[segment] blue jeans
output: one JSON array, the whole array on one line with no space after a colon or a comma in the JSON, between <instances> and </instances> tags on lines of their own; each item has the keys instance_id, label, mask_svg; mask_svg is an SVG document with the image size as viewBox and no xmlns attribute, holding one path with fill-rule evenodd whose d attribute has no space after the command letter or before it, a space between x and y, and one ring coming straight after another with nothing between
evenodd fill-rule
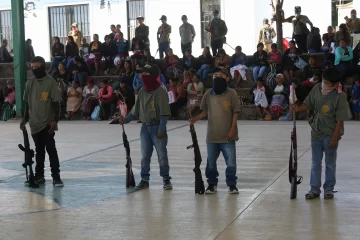
<instances>
[{"instance_id":1,"label":"blue jeans","mask_svg":"<svg viewBox=\"0 0 360 240\"><path fill-rule=\"evenodd\" d=\"M52 58L51 67L51 69L57 71L58 69L58 63L61 61L63 61L64 57L60 56L56 56Z\"/></svg>"},{"instance_id":2,"label":"blue jeans","mask_svg":"<svg viewBox=\"0 0 360 240\"><path fill-rule=\"evenodd\" d=\"M218 179L219 174L217 170L217 160L221 152L225 158L225 162L227 166L226 171L226 182L228 186L236 185L237 180L236 173L237 168L236 161L236 151L235 140L227 143L207 143L207 148L208 156L206 170L205 174L208 180L207 181L209 185L217 185Z\"/></svg>"},{"instance_id":3,"label":"blue jeans","mask_svg":"<svg viewBox=\"0 0 360 240\"><path fill-rule=\"evenodd\" d=\"M77 80L82 88L83 87L86 85L88 74L87 72L79 72L74 75L74 80Z\"/></svg>"},{"instance_id":4,"label":"blue jeans","mask_svg":"<svg viewBox=\"0 0 360 240\"><path fill-rule=\"evenodd\" d=\"M210 66L206 64L202 65L200 69L197 72L197 73L200 77L200 81L203 82L205 80L206 80L207 77L210 72L212 72L212 70Z\"/></svg>"},{"instance_id":5,"label":"blue jeans","mask_svg":"<svg viewBox=\"0 0 360 240\"><path fill-rule=\"evenodd\" d=\"M264 73L267 69L267 66L255 66L253 69L253 77L255 84L258 78L259 77L263 77Z\"/></svg>"},{"instance_id":6,"label":"blue jeans","mask_svg":"<svg viewBox=\"0 0 360 240\"><path fill-rule=\"evenodd\" d=\"M168 42L164 42L166 43L159 43L159 51L160 59L163 59L164 57L164 53L166 57L168 55L168 51L170 47L170 43Z\"/></svg>"},{"instance_id":7,"label":"blue jeans","mask_svg":"<svg viewBox=\"0 0 360 240\"><path fill-rule=\"evenodd\" d=\"M154 146L158 156L158 160L160 168L160 175L164 180L170 180L169 172L170 168L169 166L168 159L167 146L168 138L167 134L161 139L157 137L157 133L159 125L150 126L145 124L142 124L140 135L141 143L141 151L142 155L141 164L141 178L145 181L149 181L150 175L150 164Z\"/></svg>"},{"instance_id":8,"label":"blue jeans","mask_svg":"<svg viewBox=\"0 0 360 240\"><path fill-rule=\"evenodd\" d=\"M74 62L74 58L70 58L67 62L66 65L66 69L69 69L73 63Z\"/></svg>"},{"instance_id":9,"label":"blue jeans","mask_svg":"<svg viewBox=\"0 0 360 240\"><path fill-rule=\"evenodd\" d=\"M336 167L337 151L337 147L334 149L330 149L329 144L332 136L327 136L322 140L311 140L312 152L312 163L310 183L311 187L311 191L315 192L320 194L321 192L320 188L321 188L322 161L323 157L323 153L325 152L325 162L326 166L325 173L325 182L323 186L325 192L329 191L333 191L336 183Z\"/></svg>"}]
</instances>

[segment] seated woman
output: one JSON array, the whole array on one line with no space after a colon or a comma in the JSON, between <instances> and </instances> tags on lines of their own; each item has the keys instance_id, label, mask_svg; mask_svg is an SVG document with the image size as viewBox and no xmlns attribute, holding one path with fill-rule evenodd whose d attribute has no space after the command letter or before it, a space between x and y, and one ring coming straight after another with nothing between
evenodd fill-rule
<instances>
[{"instance_id":1,"label":"seated woman","mask_svg":"<svg viewBox=\"0 0 360 240\"><path fill-rule=\"evenodd\" d=\"M15 89L14 84L12 80L7 80L7 85L3 91L4 103L2 106L3 110L4 110L3 113L2 120L5 121L6 121L11 118L15 117L15 113L14 109L15 99L16 98L15 93ZM1 98L0 101L2 100Z\"/></svg>"},{"instance_id":2,"label":"seated woman","mask_svg":"<svg viewBox=\"0 0 360 240\"><path fill-rule=\"evenodd\" d=\"M230 69L230 64L231 60L229 56L230 55L227 55L224 49L219 49L217 54L214 60L214 66L215 68L220 67L224 67L228 69Z\"/></svg>"},{"instance_id":3,"label":"seated woman","mask_svg":"<svg viewBox=\"0 0 360 240\"><path fill-rule=\"evenodd\" d=\"M149 49L147 47L144 51L144 64L156 64L155 59L151 54Z\"/></svg>"},{"instance_id":4,"label":"seated woman","mask_svg":"<svg viewBox=\"0 0 360 240\"><path fill-rule=\"evenodd\" d=\"M358 79L354 81L356 82L355 83L352 89L351 107L352 112L353 114L354 120L359 121L360 121L360 80Z\"/></svg>"},{"instance_id":5,"label":"seated woman","mask_svg":"<svg viewBox=\"0 0 360 240\"><path fill-rule=\"evenodd\" d=\"M334 38L335 46L335 47L339 47L340 46L340 42L341 40L345 40L345 44L346 42L347 46L350 46L351 44L351 34L350 34L348 29L346 25L347 24L340 24L339 29L335 34Z\"/></svg>"},{"instance_id":6,"label":"seated woman","mask_svg":"<svg viewBox=\"0 0 360 240\"><path fill-rule=\"evenodd\" d=\"M124 62L127 56L128 58L129 54L129 43L128 41L124 39L123 34L121 31L119 34L115 35L116 40L113 41L115 41L116 49L116 56L114 59L114 64L116 68L116 70L115 75L119 74L119 73Z\"/></svg>"},{"instance_id":7,"label":"seated woman","mask_svg":"<svg viewBox=\"0 0 360 240\"><path fill-rule=\"evenodd\" d=\"M104 64L105 62L105 69L104 74L106 75L110 74L110 70L113 66L113 62L116 54L116 45L111 41L111 37L108 35L106 35L104 39L105 39L105 41L102 45L102 53L104 60L105 58Z\"/></svg>"},{"instance_id":8,"label":"seated woman","mask_svg":"<svg viewBox=\"0 0 360 240\"><path fill-rule=\"evenodd\" d=\"M258 43L257 47L257 51L255 52L253 56L254 58L254 64L255 66L253 68L253 77L255 84L259 77L263 77L266 70L267 70L268 64L268 55L266 51L264 51L264 44L262 43Z\"/></svg>"},{"instance_id":9,"label":"seated woman","mask_svg":"<svg viewBox=\"0 0 360 240\"><path fill-rule=\"evenodd\" d=\"M80 56L80 57L86 61L87 57L88 58L90 54L90 46L87 42L87 40L84 36L82 39L82 46L80 48L80 52L79 50Z\"/></svg>"},{"instance_id":10,"label":"seated woman","mask_svg":"<svg viewBox=\"0 0 360 240\"><path fill-rule=\"evenodd\" d=\"M299 50L296 46L296 42L294 40L290 40L292 41L289 41L289 49L286 50L283 56L284 71L284 75L285 75L287 81L291 81L289 80L294 77L295 71L299 70L295 65L295 63L297 59L300 55L301 54Z\"/></svg>"},{"instance_id":11,"label":"seated woman","mask_svg":"<svg viewBox=\"0 0 360 240\"><path fill-rule=\"evenodd\" d=\"M99 102L103 113L101 117L102 120L109 120L109 118L113 115L115 108L116 99L115 95L113 91L113 88L109 85L109 81L105 79L105 80L102 81L100 90L99 91Z\"/></svg>"},{"instance_id":12,"label":"seated woman","mask_svg":"<svg viewBox=\"0 0 360 240\"><path fill-rule=\"evenodd\" d=\"M170 102L171 115L172 117L170 118L175 119L177 116L177 110L186 104L186 94L185 90L183 86L179 81L179 79L173 77L173 78L170 79L169 91L173 97L173 101L171 102ZM168 99L171 101L170 98Z\"/></svg>"},{"instance_id":13,"label":"seated woman","mask_svg":"<svg viewBox=\"0 0 360 240\"><path fill-rule=\"evenodd\" d=\"M92 75L97 76L99 72L99 67L102 57L102 44L99 40L99 38L98 34L94 34L93 36L93 40L90 44L90 55L88 59L87 58L86 63L88 66L89 71L90 70L93 64L95 67L95 73Z\"/></svg>"},{"instance_id":14,"label":"seated woman","mask_svg":"<svg viewBox=\"0 0 360 240\"><path fill-rule=\"evenodd\" d=\"M269 106L268 102L268 98L267 94L271 94L271 90L266 88L263 77L259 77L257 80L256 85L257 86L253 87L252 91L254 95L254 103L257 109L259 116L259 120L262 120L269 119L269 116L271 121L271 115L267 110L268 106Z\"/></svg>"},{"instance_id":15,"label":"seated woman","mask_svg":"<svg viewBox=\"0 0 360 240\"><path fill-rule=\"evenodd\" d=\"M133 53L133 55L131 57L131 63L134 73L136 70L136 66L138 65L138 61L143 59L144 53L144 51L146 47L145 43L138 38L136 36L134 39L133 37L131 50Z\"/></svg>"},{"instance_id":16,"label":"seated woman","mask_svg":"<svg viewBox=\"0 0 360 240\"><path fill-rule=\"evenodd\" d=\"M185 52L185 55L183 57L183 62L185 71L189 71L191 69L196 69L197 67L197 62L195 58L192 54L192 51L189 49L188 48Z\"/></svg>"},{"instance_id":17,"label":"seated woman","mask_svg":"<svg viewBox=\"0 0 360 240\"><path fill-rule=\"evenodd\" d=\"M193 76L196 75L197 75L197 73L195 69L190 69L186 71L184 71L184 78L183 85L186 90L188 86L191 82L192 84Z\"/></svg>"},{"instance_id":18,"label":"seated woman","mask_svg":"<svg viewBox=\"0 0 360 240\"><path fill-rule=\"evenodd\" d=\"M212 72L213 70L214 59L213 58L210 52L210 48L209 47L205 47L201 56L199 56L198 61L200 68L197 72L197 73L200 77L200 81L202 82L207 79L208 74Z\"/></svg>"},{"instance_id":19,"label":"seated woman","mask_svg":"<svg viewBox=\"0 0 360 240\"><path fill-rule=\"evenodd\" d=\"M54 37L53 40L53 45L51 51L52 58L50 70L49 70L48 74L51 74L52 72L57 70L58 64L58 63L63 61L65 56L65 52L64 45L60 42L60 38L58 37Z\"/></svg>"},{"instance_id":20,"label":"seated woman","mask_svg":"<svg viewBox=\"0 0 360 240\"><path fill-rule=\"evenodd\" d=\"M66 49L66 53L65 58L63 62L66 64L66 68L68 69L72 66L73 60L73 59L75 56L79 56L79 50L77 45L75 42L73 37L72 36L68 36L67 39Z\"/></svg>"},{"instance_id":21,"label":"seated woman","mask_svg":"<svg viewBox=\"0 0 360 240\"><path fill-rule=\"evenodd\" d=\"M189 113L192 113L200 108L200 104L203 96L204 90L204 86L202 82L200 82L200 76L195 73L192 78L192 83L190 83L187 87L188 99L187 104L187 108Z\"/></svg>"},{"instance_id":22,"label":"seated woman","mask_svg":"<svg viewBox=\"0 0 360 240\"><path fill-rule=\"evenodd\" d=\"M78 56L77 55L74 59L74 63L72 68L70 70L73 76L72 78L77 81L79 82L81 88L82 87L84 86L86 82L85 82L89 74L89 70L87 65L83 59Z\"/></svg>"},{"instance_id":23,"label":"seated woman","mask_svg":"<svg viewBox=\"0 0 360 240\"><path fill-rule=\"evenodd\" d=\"M94 86L94 81L92 78L88 78L87 81L87 85L84 87L82 95L83 95L82 109L83 113L84 120L90 120L91 113L93 112L94 108L98 103L98 97L99 89L95 84Z\"/></svg>"},{"instance_id":24,"label":"seated woman","mask_svg":"<svg viewBox=\"0 0 360 240\"><path fill-rule=\"evenodd\" d=\"M133 85L135 73L132 71L131 61L127 60L126 59L123 71L120 74L120 79L122 79L125 83L127 86L127 88L129 91L128 101L132 106L135 102L135 98ZM117 88L116 90L118 90Z\"/></svg>"},{"instance_id":25,"label":"seated woman","mask_svg":"<svg viewBox=\"0 0 360 240\"><path fill-rule=\"evenodd\" d=\"M341 73L343 77L344 82L345 78L350 76L356 72L356 68L354 64L353 63L353 51L351 47L346 45L347 44L346 40L342 39L341 41L340 39L340 46L336 48L335 53L335 60L334 64L336 67Z\"/></svg>"},{"instance_id":26,"label":"seated woman","mask_svg":"<svg viewBox=\"0 0 360 240\"><path fill-rule=\"evenodd\" d=\"M247 56L243 53L242 54L242 50L241 46L237 46L235 49L235 53L231 58L230 69L230 73L232 77L236 82L236 86L240 81L241 80L247 80L246 75L246 73L248 62Z\"/></svg>"},{"instance_id":27,"label":"seated woman","mask_svg":"<svg viewBox=\"0 0 360 240\"><path fill-rule=\"evenodd\" d=\"M67 116L66 116L68 120L71 120L73 117L80 109L82 101L82 90L79 86L79 82L75 80L72 83L72 87L68 88L67 97L68 95L67 102Z\"/></svg>"},{"instance_id":28,"label":"seated woman","mask_svg":"<svg viewBox=\"0 0 360 240\"><path fill-rule=\"evenodd\" d=\"M178 70L179 72L177 65L179 61L179 60L178 56L173 54L173 51L170 47L168 50L168 53L164 60L165 60L165 68L166 76L168 77L172 77L172 76L176 77L179 75Z\"/></svg>"},{"instance_id":29,"label":"seated woman","mask_svg":"<svg viewBox=\"0 0 360 240\"><path fill-rule=\"evenodd\" d=\"M289 90L288 86L284 84L284 77L282 74L278 74L276 78L277 81L277 85L276 85L274 90L273 91L274 95L273 95L270 107L272 114L273 115L275 119L279 119L279 117L285 113L288 107L289 91Z\"/></svg>"},{"instance_id":30,"label":"seated woman","mask_svg":"<svg viewBox=\"0 0 360 240\"><path fill-rule=\"evenodd\" d=\"M61 61L58 65L58 70L52 74L53 78L58 82L63 82L68 86L70 82L70 77L64 63L62 62Z\"/></svg>"},{"instance_id":31,"label":"seated woman","mask_svg":"<svg viewBox=\"0 0 360 240\"><path fill-rule=\"evenodd\" d=\"M308 65L305 66L303 70L304 74L306 79L309 79L313 77L314 73L318 71L322 71L322 69L317 65L316 61L315 56L310 56L308 61Z\"/></svg>"},{"instance_id":32,"label":"seated woman","mask_svg":"<svg viewBox=\"0 0 360 240\"><path fill-rule=\"evenodd\" d=\"M276 72L277 74L282 73L283 69L282 61L283 59L282 53L278 50L276 42L271 45L271 50L268 55L269 55L269 64L272 64L276 66Z\"/></svg>"}]
</instances>

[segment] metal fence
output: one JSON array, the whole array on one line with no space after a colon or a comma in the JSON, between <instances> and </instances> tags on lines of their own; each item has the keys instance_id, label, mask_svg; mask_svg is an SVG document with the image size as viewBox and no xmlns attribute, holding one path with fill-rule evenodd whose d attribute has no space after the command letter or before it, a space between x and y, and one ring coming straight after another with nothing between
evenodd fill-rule
<instances>
[{"instance_id":1,"label":"metal fence","mask_svg":"<svg viewBox=\"0 0 360 240\"><path fill-rule=\"evenodd\" d=\"M131 41L135 36L135 30L137 26L137 20L136 18L140 16L144 16L145 14L145 1L143 0L127 0L127 6L128 30L128 40Z\"/></svg>"},{"instance_id":2,"label":"metal fence","mask_svg":"<svg viewBox=\"0 0 360 240\"><path fill-rule=\"evenodd\" d=\"M201 44L202 48L208 46L210 47L211 42L210 38L210 34L205 30L209 25L213 18L213 11L215 10L219 10L217 11L221 12L221 0L201 0Z\"/></svg>"},{"instance_id":3,"label":"metal fence","mask_svg":"<svg viewBox=\"0 0 360 240\"><path fill-rule=\"evenodd\" d=\"M12 24L12 19L11 10L2 10L4 11L0 11L0 36L1 44L3 40L6 39L8 40L8 48L9 50L13 49L13 43Z\"/></svg>"},{"instance_id":4,"label":"metal fence","mask_svg":"<svg viewBox=\"0 0 360 240\"><path fill-rule=\"evenodd\" d=\"M66 45L66 41L69 33L71 31L71 27L73 23L77 23L81 32L82 32L83 36L87 38L88 42L90 42L90 29L89 10L89 6L87 3L82 5L73 5L65 6L49 7L49 27L50 39L51 47L53 43L53 37L57 36L60 38L60 42Z\"/></svg>"}]
</instances>

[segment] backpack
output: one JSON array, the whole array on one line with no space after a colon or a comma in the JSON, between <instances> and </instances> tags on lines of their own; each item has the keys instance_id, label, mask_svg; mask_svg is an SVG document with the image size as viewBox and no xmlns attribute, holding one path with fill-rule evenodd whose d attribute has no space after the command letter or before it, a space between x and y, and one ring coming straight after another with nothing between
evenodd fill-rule
<instances>
[{"instance_id":1,"label":"backpack","mask_svg":"<svg viewBox=\"0 0 360 240\"><path fill-rule=\"evenodd\" d=\"M91 119L94 120L98 121L100 118L101 107L99 105L95 107L91 115Z\"/></svg>"},{"instance_id":2,"label":"backpack","mask_svg":"<svg viewBox=\"0 0 360 240\"><path fill-rule=\"evenodd\" d=\"M272 43L272 36L271 29L270 27L266 28L265 27L263 28L262 39L263 43Z\"/></svg>"}]
</instances>

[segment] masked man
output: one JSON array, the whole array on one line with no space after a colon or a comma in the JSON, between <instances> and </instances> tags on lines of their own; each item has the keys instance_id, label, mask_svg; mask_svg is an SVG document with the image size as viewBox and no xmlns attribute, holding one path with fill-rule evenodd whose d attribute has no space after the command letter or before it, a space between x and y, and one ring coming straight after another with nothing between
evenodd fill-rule
<instances>
[{"instance_id":1,"label":"masked man","mask_svg":"<svg viewBox=\"0 0 360 240\"><path fill-rule=\"evenodd\" d=\"M63 183L60 177L60 165L54 137L60 115L59 103L62 99L56 80L46 74L45 61L42 57L34 57L31 62L31 68L35 78L30 79L26 83L24 97L25 105L24 118L20 125L20 129L24 130L26 123L29 122L31 133L35 144L36 150L35 184L44 184L45 182L44 172L45 152L45 148L49 156L50 165L53 181L53 185L56 187L62 187ZM25 184L29 184L26 181Z\"/></svg>"},{"instance_id":2,"label":"masked man","mask_svg":"<svg viewBox=\"0 0 360 240\"><path fill-rule=\"evenodd\" d=\"M206 174L208 185L205 194L214 194L217 190L218 178L219 174L217 170L217 162L220 152L223 154L227 166L226 171L226 181L230 194L235 194L239 193L236 184L237 179L236 174L237 167L236 160L236 147L235 143L238 139L238 133L237 122L240 109L240 102L236 91L228 87L228 82L230 79L230 75L227 69L222 67L217 67L213 76L213 88L209 90L204 94L200 107L203 112L190 120L192 124L208 116L207 139L207 148L208 156L206 170Z\"/></svg>"},{"instance_id":3,"label":"masked man","mask_svg":"<svg viewBox=\"0 0 360 240\"><path fill-rule=\"evenodd\" d=\"M293 25L293 38L296 42L297 45L299 49L302 53L306 53L307 51L307 37L310 32L306 25L307 24L311 25L310 26L312 30L313 26L313 24L312 23L307 16L303 15L301 15L301 7L296 5L295 10L295 15L290 17L286 19L284 19L284 22L292 23Z\"/></svg>"},{"instance_id":4,"label":"masked man","mask_svg":"<svg viewBox=\"0 0 360 240\"><path fill-rule=\"evenodd\" d=\"M172 189L172 185L170 181L168 157L167 150L167 145L168 139L166 127L168 118L171 114L167 92L161 87L161 83L158 79L160 72L156 65L148 64L142 68L142 75L143 87L139 90L135 105L125 119L121 116L120 123L127 123L139 119L142 123L141 131L140 133L142 157L141 162L141 181L135 188L139 190L144 189L149 187L150 171L150 163L154 146L156 150L160 167L160 175L163 179L163 187L166 191Z\"/></svg>"}]
</instances>

